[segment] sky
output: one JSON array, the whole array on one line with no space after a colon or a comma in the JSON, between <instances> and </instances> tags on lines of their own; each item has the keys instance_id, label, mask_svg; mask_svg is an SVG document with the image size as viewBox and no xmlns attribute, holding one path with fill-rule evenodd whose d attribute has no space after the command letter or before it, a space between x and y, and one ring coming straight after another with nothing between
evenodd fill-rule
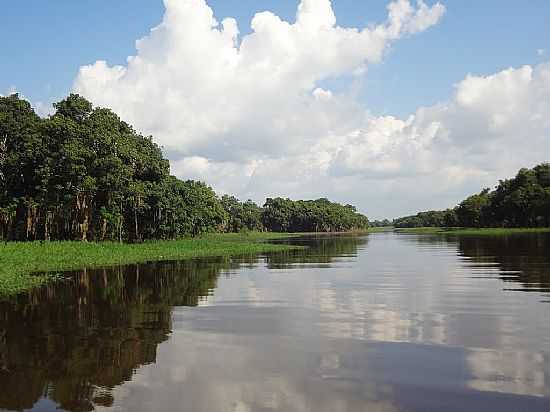
<instances>
[{"instance_id":1,"label":"sky","mask_svg":"<svg viewBox=\"0 0 550 412\"><path fill-rule=\"evenodd\" d=\"M411 0L164 0L91 0L46 2L39 0L23 0L4 3L0 12L0 93L20 92L43 117L51 113L51 104L74 91L100 106L109 107L145 134L151 134L171 161L173 175L206 181L220 193L229 193L262 203L265 197L326 198L354 204L371 218L394 217L423 210L449 208L468 195L495 185L499 179L512 176L517 170L550 159L550 3L546 0L517 1Z\"/></svg>"}]
</instances>

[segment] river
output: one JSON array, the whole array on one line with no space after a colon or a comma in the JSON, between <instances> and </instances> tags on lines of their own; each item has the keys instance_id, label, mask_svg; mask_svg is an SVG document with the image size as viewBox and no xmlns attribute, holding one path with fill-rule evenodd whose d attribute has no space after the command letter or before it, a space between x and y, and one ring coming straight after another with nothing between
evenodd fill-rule
<instances>
[{"instance_id":1,"label":"river","mask_svg":"<svg viewBox=\"0 0 550 412\"><path fill-rule=\"evenodd\" d=\"M67 274L64 280L0 302L0 411L187 411L200 412L313 411L317 412L550 411L550 237L547 233L501 237L452 237L388 232L359 236L340 235L297 238L287 241L310 247L273 255L192 260L88 270Z\"/></svg>"}]
</instances>

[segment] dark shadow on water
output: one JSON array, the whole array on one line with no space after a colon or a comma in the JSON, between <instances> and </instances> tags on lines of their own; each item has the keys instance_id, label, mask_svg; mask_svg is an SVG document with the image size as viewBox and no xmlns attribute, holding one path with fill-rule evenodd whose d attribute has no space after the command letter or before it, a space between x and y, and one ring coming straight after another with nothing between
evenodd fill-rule
<instances>
[{"instance_id":1,"label":"dark shadow on water","mask_svg":"<svg viewBox=\"0 0 550 412\"><path fill-rule=\"evenodd\" d=\"M414 322L418 314L409 310L406 302L414 302L414 290L402 291L399 283L411 273L392 272L395 259L406 262L408 256L396 256L394 248L412 255L416 272L422 274L425 258L417 249L449 254L451 265L459 264L471 277L487 275L502 279L510 289L550 291L550 234L539 234L526 237L488 238L395 235L391 233L365 236L311 236L281 241L309 247L270 255L204 259L132 265L67 273L67 279L0 302L0 409L21 411L26 409L43 410L90 411L100 406L111 407L118 399L116 388L134 379L136 370L153 363L160 382L174 398L162 400L164 409L176 407L187 411L176 396L182 391L169 391L178 384L169 380L172 363L196 368L194 377L187 382L188 409L206 401L201 410L215 410L213 381L223 394L236 389L240 381L255 402L267 393L280 393L284 401L307 399L316 410L433 411L484 410L483 404L505 411L518 410L528 402L532 410L546 410L548 398L515 396L513 392L496 394L482 385L499 379L493 376L493 355L498 365L506 364L510 353L471 348L385 340L367 342L359 339L327 337L322 329L341 331L339 325L386 330L400 329L400 323ZM297 293L325 293L330 304L324 313L313 306L285 305L284 293L279 304L254 306L245 300L192 309L207 300L221 284L217 292L240 284L235 277L246 267L259 272L265 289L278 287L271 279L287 281L293 277L270 276L278 270L296 270L295 289L281 289ZM462 330L476 330L480 316L461 330L460 317L424 313L425 323L447 324L449 336ZM154 390L141 386L123 403L125 407L134 402L138 410L147 410L148 395ZM357 295L358 316L346 311L350 293L373 289L371 307ZM545 377L548 365L544 353L520 356L522 362L536 365ZM534 389L510 383L517 395L547 393L545 384ZM254 299L265 304L271 296L258 294ZM309 278L308 290L300 290L302 278ZM275 370L277 379L264 381L265 375ZM402 248L402 242L414 242L415 248ZM397 298L385 306L387 295ZM506 371L515 369L514 357ZM378 258L379 265L367 265ZM166 350L176 340L178 345Z\"/></svg>"},{"instance_id":2,"label":"dark shadow on water","mask_svg":"<svg viewBox=\"0 0 550 412\"><path fill-rule=\"evenodd\" d=\"M473 262L482 263L490 263L495 262L500 265L500 279L510 284L508 288L515 290L539 292L550 292L550 234L535 234L498 237L488 239L484 238L460 238L458 244L460 252L465 256L471 258Z\"/></svg>"},{"instance_id":3,"label":"dark shadow on water","mask_svg":"<svg viewBox=\"0 0 550 412\"><path fill-rule=\"evenodd\" d=\"M550 233L527 233L525 234L514 234L506 236L464 236L419 234L399 234L400 238L417 243L422 247L429 247L445 245L456 248L458 254L464 258L463 264L474 268L492 268L497 269L492 271L487 270L474 277L497 277L507 283L506 290L543 293L545 297L550 295Z\"/></svg>"},{"instance_id":4,"label":"dark shadow on water","mask_svg":"<svg viewBox=\"0 0 550 412\"><path fill-rule=\"evenodd\" d=\"M109 390L132 377L133 371L140 366L155 362L158 344L168 339L171 332L171 310L173 306L195 306L216 287L217 277L221 271L230 268L232 261L225 259L210 259L140 265L85 271L69 274L71 278L32 291L0 304L0 408L19 410L31 408L39 398L45 395L65 409L73 411L90 411L97 405L108 406L112 401Z\"/></svg>"},{"instance_id":5,"label":"dark shadow on water","mask_svg":"<svg viewBox=\"0 0 550 412\"><path fill-rule=\"evenodd\" d=\"M278 240L277 243L296 245L307 247L304 249L299 249L273 254L267 257L268 269L294 269L304 265L310 268L315 267L324 268L328 267L337 260L351 259L357 256L358 250L364 248L368 245L369 237L350 234L344 234L335 236L323 235L317 235Z\"/></svg>"},{"instance_id":6,"label":"dark shadow on water","mask_svg":"<svg viewBox=\"0 0 550 412\"><path fill-rule=\"evenodd\" d=\"M298 263L331 263L336 256L355 254L358 246L367 242L358 238L334 241L324 237L291 241L295 244L306 245L310 249L270 255L266 257L248 256L233 258L215 258L145 264L77 271L64 274L65 279L0 302L0 409L22 410L31 408L43 398L47 398L63 409L71 411L91 411L97 406L109 406L113 403L112 388L131 379L135 370L144 365L155 363L158 345L168 339L172 330L172 307L196 306L216 289L218 277L224 273L228 275L240 268L253 268L258 265L259 259L266 259L268 267L291 267Z\"/></svg>"}]
</instances>

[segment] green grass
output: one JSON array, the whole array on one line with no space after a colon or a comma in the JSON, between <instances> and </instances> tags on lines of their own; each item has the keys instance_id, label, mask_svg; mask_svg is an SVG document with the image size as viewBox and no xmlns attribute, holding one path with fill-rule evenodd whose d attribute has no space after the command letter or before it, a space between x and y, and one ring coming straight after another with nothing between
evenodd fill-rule
<instances>
[{"instance_id":1,"label":"green grass","mask_svg":"<svg viewBox=\"0 0 550 412\"><path fill-rule=\"evenodd\" d=\"M239 233L213 233L204 235L201 239L213 240L226 241L233 241L260 242L279 239L295 237L303 235L299 233L285 233L263 232L243 232Z\"/></svg>"},{"instance_id":2,"label":"green grass","mask_svg":"<svg viewBox=\"0 0 550 412\"><path fill-rule=\"evenodd\" d=\"M374 233L389 232L394 231L394 227L393 226L389 226L387 227L372 227L368 229L367 233Z\"/></svg>"},{"instance_id":3,"label":"green grass","mask_svg":"<svg viewBox=\"0 0 550 412\"><path fill-rule=\"evenodd\" d=\"M288 235L268 233L248 233L243 234L218 234L208 235L201 238L172 241L154 241L141 244L129 244L109 242L90 243L76 242L14 242L0 243L0 296L12 295L54 280L57 276L50 274L43 274L88 268L158 261L176 260L203 257L247 255L288 250L292 246L271 244L264 241L271 239L288 237Z\"/></svg>"},{"instance_id":4,"label":"green grass","mask_svg":"<svg viewBox=\"0 0 550 412\"><path fill-rule=\"evenodd\" d=\"M434 227L417 227L413 228L395 228L394 230L395 232L408 233L442 233L447 231L454 230L453 229Z\"/></svg>"},{"instance_id":5,"label":"green grass","mask_svg":"<svg viewBox=\"0 0 550 412\"><path fill-rule=\"evenodd\" d=\"M413 233L438 234L442 234L462 236L503 236L520 234L539 233L550 233L550 228L448 228L426 227L421 228L400 228L394 229L398 232Z\"/></svg>"}]
</instances>

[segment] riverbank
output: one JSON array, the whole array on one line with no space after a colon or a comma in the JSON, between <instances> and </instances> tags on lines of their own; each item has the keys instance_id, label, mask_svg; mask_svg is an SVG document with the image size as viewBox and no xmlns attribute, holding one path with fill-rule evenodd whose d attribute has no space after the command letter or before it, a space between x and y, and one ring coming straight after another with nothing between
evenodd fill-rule
<instances>
[{"instance_id":1,"label":"riverbank","mask_svg":"<svg viewBox=\"0 0 550 412\"><path fill-rule=\"evenodd\" d=\"M255 254L288 250L294 247L287 245L266 243L267 240L290 237L294 235L253 232L241 234L212 234L200 238L171 241L155 241L138 244L129 244L110 242L87 243L79 242L14 242L0 243L0 296L12 295L54 280L57 275L35 275L39 273L51 273L88 268L158 261L178 260L205 257L250 255Z\"/></svg>"},{"instance_id":2,"label":"riverbank","mask_svg":"<svg viewBox=\"0 0 550 412\"><path fill-rule=\"evenodd\" d=\"M396 229L392 226L389 226L385 227L373 227L369 228L367 233L379 233L392 232Z\"/></svg>"},{"instance_id":3,"label":"riverbank","mask_svg":"<svg viewBox=\"0 0 550 412\"><path fill-rule=\"evenodd\" d=\"M428 227L422 227L420 228L396 228L395 232L410 233L437 234L463 236L504 236L520 234L537 233L550 233L550 228L450 228Z\"/></svg>"}]
</instances>

